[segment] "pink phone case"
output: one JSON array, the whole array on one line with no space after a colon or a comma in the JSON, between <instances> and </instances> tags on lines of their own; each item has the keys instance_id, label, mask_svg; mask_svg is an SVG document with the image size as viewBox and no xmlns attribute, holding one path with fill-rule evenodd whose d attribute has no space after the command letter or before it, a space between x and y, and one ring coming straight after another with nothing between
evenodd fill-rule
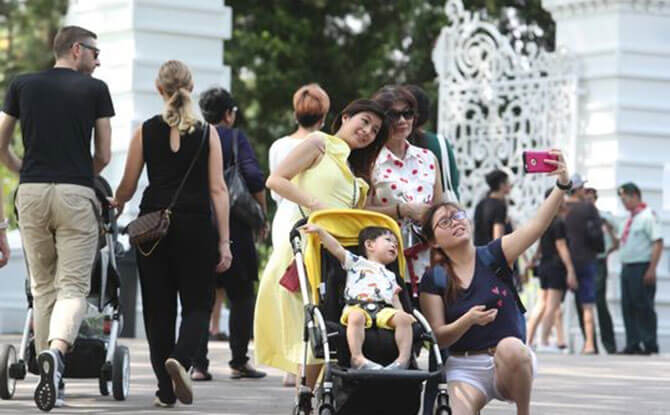
<instances>
[{"instance_id":1,"label":"pink phone case","mask_svg":"<svg viewBox=\"0 0 670 415\"><path fill-rule=\"evenodd\" d=\"M542 173L551 172L556 170L557 166L550 164L545 163L544 160L547 159L558 160L558 156L553 155L546 151L524 151L523 155L524 173Z\"/></svg>"}]
</instances>

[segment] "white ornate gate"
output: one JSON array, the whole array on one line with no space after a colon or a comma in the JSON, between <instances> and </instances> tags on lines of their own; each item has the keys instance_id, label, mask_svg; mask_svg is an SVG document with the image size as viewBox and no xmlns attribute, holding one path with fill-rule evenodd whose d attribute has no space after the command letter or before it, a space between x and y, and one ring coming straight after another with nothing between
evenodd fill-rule
<instances>
[{"instance_id":1,"label":"white ornate gate","mask_svg":"<svg viewBox=\"0 0 670 415\"><path fill-rule=\"evenodd\" d=\"M494 24L481 20L479 14L466 11L461 0L449 0L445 8L450 24L443 28L433 52L433 59L439 78L439 98L438 131L450 139L453 144L461 177L460 191L462 204L470 211L488 189L483 176L495 168L504 169L509 175L514 187L510 198L514 206L508 211L515 221L522 220L534 211L553 180L543 175L524 175L520 153L527 149L546 149L556 146L566 151L572 168L575 163L574 155L577 119L577 80L575 59L563 52L549 53L540 49L533 43L526 43L523 51L513 48L509 38L502 35Z\"/></svg>"}]
</instances>

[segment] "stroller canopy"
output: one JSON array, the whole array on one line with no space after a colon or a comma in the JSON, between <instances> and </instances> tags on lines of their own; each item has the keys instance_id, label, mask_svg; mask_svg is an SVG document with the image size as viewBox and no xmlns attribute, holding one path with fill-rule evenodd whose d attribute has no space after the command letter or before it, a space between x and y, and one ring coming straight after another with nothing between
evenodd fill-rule
<instances>
[{"instance_id":1,"label":"stroller canopy","mask_svg":"<svg viewBox=\"0 0 670 415\"><path fill-rule=\"evenodd\" d=\"M345 247L358 246L358 236L361 230L367 227L374 226L388 228L396 237L398 241L398 268L400 272L399 278L404 281L406 272L405 259L403 255L402 237L399 226L395 220L386 215L368 210L348 209L331 209L314 212L310 216L308 222L320 226L334 237ZM304 260L305 268L311 289L312 299L315 305L319 303L318 287L321 282L321 242L317 234L307 234L304 250Z\"/></svg>"}]
</instances>

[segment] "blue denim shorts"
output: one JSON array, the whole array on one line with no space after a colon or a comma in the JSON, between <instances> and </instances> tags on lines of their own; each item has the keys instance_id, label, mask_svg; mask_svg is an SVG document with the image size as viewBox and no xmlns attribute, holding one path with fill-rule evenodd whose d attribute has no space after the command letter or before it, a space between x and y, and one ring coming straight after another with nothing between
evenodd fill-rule
<instances>
[{"instance_id":1,"label":"blue denim shorts","mask_svg":"<svg viewBox=\"0 0 670 415\"><path fill-rule=\"evenodd\" d=\"M576 295L579 302L583 304L594 304L596 295L595 282L597 271L597 261L594 261L576 266L575 270L578 282L578 287Z\"/></svg>"}]
</instances>

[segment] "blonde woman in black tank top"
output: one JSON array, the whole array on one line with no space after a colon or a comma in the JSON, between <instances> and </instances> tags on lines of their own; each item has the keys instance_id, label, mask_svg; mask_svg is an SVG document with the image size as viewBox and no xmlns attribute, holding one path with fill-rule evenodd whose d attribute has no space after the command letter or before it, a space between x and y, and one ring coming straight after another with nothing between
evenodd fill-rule
<instances>
[{"instance_id":1,"label":"blonde woman in black tank top","mask_svg":"<svg viewBox=\"0 0 670 415\"><path fill-rule=\"evenodd\" d=\"M193 114L190 95L193 85L189 68L179 61L168 61L160 68L156 85L165 102L164 112L145 121L135 133L130 145L123 178L116 192L115 204L119 212L134 193L142 168L147 165L149 184L144 192L140 208L140 215L167 207L194 157L196 161L172 210L170 227L167 234L149 255L137 254L143 305L143 313L152 364L158 384L154 405L162 407L172 407L177 399L186 404L192 404L193 396L190 378L187 373L201 337L207 331L214 287L214 271L223 272L230 266L232 258L229 245L228 191L223 178L221 145L215 129L211 128L202 144L203 128L209 128L197 121ZM182 304L181 323L177 340L174 329L177 315L177 295ZM216 231L213 225L210 209L210 198L214 209ZM218 253L216 248L216 232L218 232ZM142 248L146 253L152 246Z\"/></svg>"}]
</instances>

